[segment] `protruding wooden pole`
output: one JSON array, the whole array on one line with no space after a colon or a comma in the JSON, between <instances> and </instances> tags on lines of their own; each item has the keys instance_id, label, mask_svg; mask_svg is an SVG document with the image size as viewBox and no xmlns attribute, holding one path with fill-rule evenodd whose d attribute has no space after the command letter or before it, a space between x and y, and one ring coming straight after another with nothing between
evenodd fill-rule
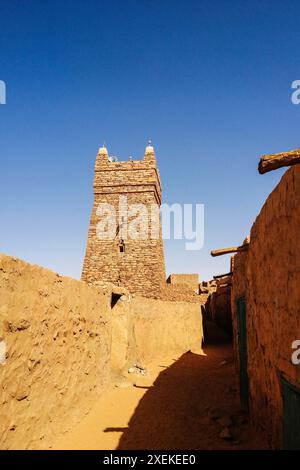
<instances>
[{"instance_id":1,"label":"protruding wooden pole","mask_svg":"<svg viewBox=\"0 0 300 470\"><path fill-rule=\"evenodd\" d=\"M263 174L270 171L283 167L288 166L292 166L300 163L300 147L294 150L276 154L267 155L263 155L260 160L258 167L259 174Z\"/></svg>"},{"instance_id":2,"label":"protruding wooden pole","mask_svg":"<svg viewBox=\"0 0 300 470\"><path fill-rule=\"evenodd\" d=\"M232 247L214 250L211 251L211 256L215 257L224 255L226 254L240 252L245 251L248 249L249 245L249 243L236 247Z\"/></svg>"},{"instance_id":3,"label":"protruding wooden pole","mask_svg":"<svg viewBox=\"0 0 300 470\"><path fill-rule=\"evenodd\" d=\"M234 273L230 272L225 274L215 275L213 276L214 280L215 280L227 277L232 275Z\"/></svg>"}]
</instances>

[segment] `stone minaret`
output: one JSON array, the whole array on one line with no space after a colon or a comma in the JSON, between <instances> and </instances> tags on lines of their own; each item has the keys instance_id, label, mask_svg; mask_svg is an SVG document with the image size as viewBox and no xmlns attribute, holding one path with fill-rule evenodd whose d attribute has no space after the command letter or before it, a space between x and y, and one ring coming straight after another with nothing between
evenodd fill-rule
<instances>
[{"instance_id":1,"label":"stone minaret","mask_svg":"<svg viewBox=\"0 0 300 470\"><path fill-rule=\"evenodd\" d=\"M106 147L101 147L96 158L94 182L94 204L89 229L87 246L82 275L82 280L92 284L103 285L110 283L126 287L131 293L137 293L147 296L158 296L165 282L165 267L161 226L159 217L145 220L147 233L139 238L131 238L132 227L138 229L139 225L132 225L133 220L137 222L137 218L131 214L127 218L128 210L134 204L143 204L143 210L147 213L158 214L158 210L161 204L161 187L160 178L153 146L148 143L143 160L119 162L109 156ZM113 207L116 215L116 223L112 237L106 239L99 235L99 224L104 219L100 208L106 203ZM123 205L125 200L127 206Z\"/></svg>"}]
</instances>

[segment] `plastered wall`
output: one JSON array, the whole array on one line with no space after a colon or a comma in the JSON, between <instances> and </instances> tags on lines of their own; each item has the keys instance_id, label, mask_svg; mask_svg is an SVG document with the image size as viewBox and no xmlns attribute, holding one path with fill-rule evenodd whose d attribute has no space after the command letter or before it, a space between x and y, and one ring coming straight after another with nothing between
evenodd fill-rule
<instances>
[{"instance_id":1,"label":"plastered wall","mask_svg":"<svg viewBox=\"0 0 300 470\"><path fill-rule=\"evenodd\" d=\"M232 295L233 322L236 338L236 314L235 299L242 295L246 297L248 344L248 368L250 395L250 413L254 423L265 430L271 446L277 448L282 447L283 406L280 379L281 374L290 382L300 388L300 366L291 364L292 341L300 338L300 249L300 166L295 166L286 171L279 184L269 196L252 228L250 246L247 255L239 255L235 256Z\"/></svg>"},{"instance_id":2,"label":"plastered wall","mask_svg":"<svg viewBox=\"0 0 300 470\"><path fill-rule=\"evenodd\" d=\"M112 327L114 339L112 349L112 366L114 370L125 370L137 362L146 366L157 359L162 358L174 353L183 353L188 351L201 352L203 334L201 309L199 304L188 302L177 302L148 299L139 296L131 298L126 297L118 302L112 311Z\"/></svg>"},{"instance_id":3,"label":"plastered wall","mask_svg":"<svg viewBox=\"0 0 300 470\"><path fill-rule=\"evenodd\" d=\"M0 449L48 448L60 434L66 431L90 409L94 400L110 383L110 299L104 294L84 283L60 276L47 270L0 254L0 334L2 349L2 363L0 369Z\"/></svg>"},{"instance_id":4,"label":"plastered wall","mask_svg":"<svg viewBox=\"0 0 300 470\"><path fill-rule=\"evenodd\" d=\"M103 290L72 279L60 276L48 270L4 255L0 255L0 449L46 449L52 446L56 439L82 419L85 413L89 412L98 396L111 386L117 375L121 375L135 363L146 365L173 353L183 353L189 350L201 352L202 330L202 320L199 303L165 301L125 295L111 309L111 289Z\"/></svg>"}]
</instances>

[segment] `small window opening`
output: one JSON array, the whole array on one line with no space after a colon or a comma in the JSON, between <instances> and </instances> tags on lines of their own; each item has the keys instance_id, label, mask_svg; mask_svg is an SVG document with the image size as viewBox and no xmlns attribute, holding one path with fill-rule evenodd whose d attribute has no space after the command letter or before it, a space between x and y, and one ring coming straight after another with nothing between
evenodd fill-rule
<instances>
[{"instance_id":1,"label":"small window opening","mask_svg":"<svg viewBox=\"0 0 300 470\"><path fill-rule=\"evenodd\" d=\"M118 294L112 293L111 300L111 308L112 308L116 305L118 301L121 297L121 294Z\"/></svg>"},{"instance_id":2,"label":"small window opening","mask_svg":"<svg viewBox=\"0 0 300 470\"><path fill-rule=\"evenodd\" d=\"M125 245L123 241L122 240L119 244L119 251L120 253L124 253L125 251Z\"/></svg>"}]
</instances>

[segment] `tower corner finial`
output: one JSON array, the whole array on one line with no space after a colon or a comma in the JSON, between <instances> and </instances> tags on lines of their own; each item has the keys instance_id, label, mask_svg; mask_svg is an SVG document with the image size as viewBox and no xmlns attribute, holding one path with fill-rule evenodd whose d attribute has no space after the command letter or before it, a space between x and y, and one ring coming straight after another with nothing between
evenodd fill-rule
<instances>
[{"instance_id":1,"label":"tower corner finial","mask_svg":"<svg viewBox=\"0 0 300 470\"><path fill-rule=\"evenodd\" d=\"M154 154L154 149L152 144L152 140L150 139L149 138L145 151L145 155Z\"/></svg>"},{"instance_id":2,"label":"tower corner finial","mask_svg":"<svg viewBox=\"0 0 300 470\"><path fill-rule=\"evenodd\" d=\"M98 155L103 156L107 156L108 158L108 152L107 150L105 141L103 141L103 143L102 147L100 147L98 151Z\"/></svg>"}]
</instances>

